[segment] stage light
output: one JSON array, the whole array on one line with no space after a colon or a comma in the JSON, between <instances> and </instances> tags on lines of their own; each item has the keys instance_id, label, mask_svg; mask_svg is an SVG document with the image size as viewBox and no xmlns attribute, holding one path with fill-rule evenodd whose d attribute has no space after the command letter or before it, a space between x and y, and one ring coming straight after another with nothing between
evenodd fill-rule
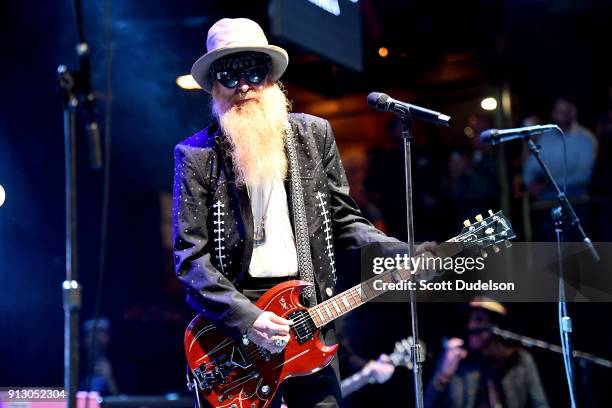
<instances>
[{"instance_id":1,"label":"stage light","mask_svg":"<svg viewBox=\"0 0 612 408\"><path fill-rule=\"evenodd\" d=\"M474 136L474 134L473 129L469 126L468 126L464 128L464 134L468 137L470 138Z\"/></svg>"},{"instance_id":2,"label":"stage light","mask_svg":"<svg viewBox=\"0 0 612 408\"><path fill-rule=\"evenodd\" d=\"M184 75L177 77L176 82L176 83L180 88L190 90L197 89L201 89L201 88L196 82L191 75Z\"/></svg>"},{"instance_id":3,"label":"stage light","mask_svg":"<svg viewBox=\"0 0 612 408\"><path fill-rule=\"evenodd\" d=\"M381 47L378 49L378 53L381 58L386 58L388 56L389 52L389 50L385 47Z\"/></svg>"},{"instance_id":4,"label":"stage light","mask_svg":"<svg viewBox=\"0 0 612 408\"><path fill-rule=\"evenodd\" d=\"M62 285L63 289L67 290L72 289L77 289L79 286L77 281L75 280L69 280L71 281L66 280L62 282Z\"/></svg>"},{"instance_id":5,"label":"stage light","mask_svg":"<svg viewBox=\"0 0 612 408\"><path fill-rule=\"evenodd\" d=\"M482 109L489 111L494 111L497 107L497 101L495 98L491 97L487 97L481 101L481 105Z\"/></svg>"},{"instance_id":6,"label":"stage light","mask_svg":"<svg viewBox=\"0 0 612 408\"><path fill-rule=\"evenodd\" d=\"M2 206L4 204L6 196L5 191L2 185L0 185L0 206Z\"/></svg>"}]
</instances>

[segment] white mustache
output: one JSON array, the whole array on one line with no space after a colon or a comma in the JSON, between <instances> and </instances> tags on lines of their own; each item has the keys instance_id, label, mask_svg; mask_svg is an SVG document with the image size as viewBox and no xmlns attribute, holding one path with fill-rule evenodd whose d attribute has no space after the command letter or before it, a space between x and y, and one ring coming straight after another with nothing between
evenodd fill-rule
<instances>
[{"instance_id":1,"label":"white mustache","mask_svg":"<svg viewBox=\"0 0 612 408\"><path fill-rule=\"evenodd\" d=\"M251 91L247 91L247 92L238 94L240 100L251 99L257 98L255 93Z\"/></svg>"}]
</instances>

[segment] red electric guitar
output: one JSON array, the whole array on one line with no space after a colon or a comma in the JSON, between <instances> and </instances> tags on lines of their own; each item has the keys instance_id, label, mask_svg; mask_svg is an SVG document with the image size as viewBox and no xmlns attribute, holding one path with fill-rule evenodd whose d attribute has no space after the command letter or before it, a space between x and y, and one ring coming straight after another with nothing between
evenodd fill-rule
<instances>
[{"instance_id":1,"label":"red electric guitar","mask_svg":"<svg viewBox=\"0 0 612 408\"><path fill-rule=\"evenodd\" d=\"M374 279L389 282L397 280L396 271L388 271L374 277L311 308L300 305L300 294L310 283L297 280L284 282L268 290L255 304L263 310L271 311L294 322L290 331L290 340L282 352L273 354L246 339L238 342L228 338L213 324L209 323L201 314L195 317L186 330L184 341L187 359L192 378L189 387L195 390L197 399L205 398L215 408L267 408L282 381L291 377L309 375L327 366L335 355L338 345L325 345L319 337L320 327L383 293L373 289ZM508 240L515 237L510 222L501 212L495 213L489 211L490 216L485 219L479 215L473 225L467 219L461 234L441 244L437 250L444 256L453 256L467 248L494 248L495 252L500 251L496 244L503 243L510 244ZM401 276L402 280L410 276Z\"/></svg>"}]
</instances>

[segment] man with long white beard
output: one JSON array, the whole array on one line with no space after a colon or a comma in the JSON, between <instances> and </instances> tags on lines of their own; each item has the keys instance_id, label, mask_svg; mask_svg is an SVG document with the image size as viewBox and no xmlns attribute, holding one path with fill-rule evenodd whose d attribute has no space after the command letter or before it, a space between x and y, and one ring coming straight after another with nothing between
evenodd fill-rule
<instances>
[{"instance_id":1,"label":"man with long white beard","mask_svg":"<svg viewBox=\"0 0 612 408\"><path fill-rule=\"evenodd\" d=\"M258 24L248 19L222 19L213 25L208 32L207 51L193 66L192 75L205 91L212 93L212 110L217 122L175 146L174 220L174 252L177 275L186 288L189 304L233 338L252 341L273 353L282 351L289 339L290 321L269 312L264 312L252 303L268 289L283 281L297 279L314 283L313 289L305 292L305 302L311 306L335 295L336 271L334 250L356 249L373 242L398 242L377 230L364 218L348 193L348 184L329 122L310 115L289 113L290 106L278 80L287 67L288 55L282 48L270 45ZM290 407L337 407L341 398L339 386L337 360L313 375L288 379L277 394L271 406L279 406L282 394ZM321 330L327 343L334 342L333 324Z\"/></svg>"}]
</instances>

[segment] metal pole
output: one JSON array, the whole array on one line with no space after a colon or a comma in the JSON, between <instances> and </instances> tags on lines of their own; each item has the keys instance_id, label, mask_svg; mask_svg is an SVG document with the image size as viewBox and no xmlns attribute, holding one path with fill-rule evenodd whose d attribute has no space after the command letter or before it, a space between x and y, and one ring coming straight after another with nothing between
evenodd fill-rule
<instances>
[{"instance_id":1,"label":"metal pole","mask_svg":"<svg viewBox=\"0 0 612 408\"><path fill-rule=\"evenodd\" d=\"M81 304L81 289L77 281L78 273L77 234L77 198L76 175L77 160L76 143L76 126L75 111L78 105L78 99L73 92L74 78L63 64L58 69L58 84L63 96L64 110L65 176L65 194L66 206L65 211L66 223L65 227L66 239L66 279L62 285L62 291L64 314L64 387L68 395L68 408L76 408L76 394L78 386L79 336L79 315Z\"/></svg>"},{"instance_id":2,"label":"metal pole","mask_svg":"<svg viewBox=\"0 0 612 408\"><path fill-rule=\"evenodd\" d=\"M95 96L91 86L89 48L84 35L81 0L74 0L73 7L78 42L76 47L79 63L79 70L72 74L65 65L59 65L57 81L63 99L64 119L65 164L66 236L66 279L62 285L63 308L65 317L64 326L64 386L68 396L67 408L76 408L76 394L78 389L79 367L79 326L81 303L81 288L78 282L77 224L77 152L76 111L81 105L85 110L86 128L90 143L90 160L92 168L96 169L101 167L99 131L94 112Z\"/></svg>"},{"instance_id":3,"label":"metal pole","mask_svg":"<svg viewBox=\"0 0 612 408\"><path fill-rule=\"evenodd\" d=\"M407 230L408 256L411 260L414 255L414 231L413 216L412 193L411 154L411 143L412 139L410 130L412 119L409 112L400 118L402 122L402 135L404 142L405 191L405 197L407 213ZM415 399L415 407L420 408L424 408L423 395L422 370L423 354L420 349L418 330L418 326L417 303L415 291L410 290L411 328L411 335L414 340L411 346L411 356L413 367L413 375ZM411 269L410 281L415 281L415 275Z\"/></svg>"},{"instance_id":4,"label":"metal pole","mask_svg":"<svg viewBox=\"0 0 612 408\"><path fill-rule=\"evenodd\" d=\"M585 233L575 212L564 192L559 187L552 175L548 167L541 157L540 152L540 147L528 137L527 139L528 147L540 165L546 178L556 191L560 206L553 208L551 215L555 226L555 230L557 241L557 252L559 267L559 300L558 305L560 332L566 373L571 403L572 408L576 406L574 377L573 371L572 348L570 332L572 332L572 321L568 314L565 293L563 259L561 248L561 243L564 238L563 222L565 218L573 226L577 229L589 251L594 262L598 262L600 258L598 253L591 241Z\"/></svg>"}]
</instances>

